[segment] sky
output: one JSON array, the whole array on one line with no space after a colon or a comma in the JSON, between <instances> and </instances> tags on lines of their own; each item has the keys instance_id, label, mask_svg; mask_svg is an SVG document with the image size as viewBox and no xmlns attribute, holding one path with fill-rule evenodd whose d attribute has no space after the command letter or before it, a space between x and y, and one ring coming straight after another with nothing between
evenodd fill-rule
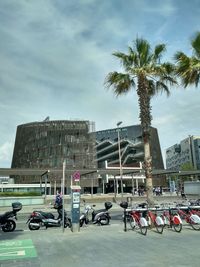
<instances>
[{"instance_id":1,"label":"sky","mask_svg":"<svg viewBox=\"0 0 200 267\"><path fill-rule=\"evenodd\" d=\"M42 121L48 116L53 120L64 120L77 119L94 121L96 130L115 128L118 121L123 121L122 126L128 126L140 123L139 119L138 98L134 89L127 94L119 97L115 96L112 90L106 89L104 82L108 73L114 71L122 71L119 61L111 53L118 51L128 53L127 46L132 46L134 41L137 37L146 39L152 47L163 42L168 48L162 60L173 61L174 53L179 50L191 56L191 39L197 31L200 31L200 0L64 0L0 0L0 140L0 168L10 168L11 164L17 126L21 124L38 121ZM171 96L159 95L152 100L152 126L157 128L163 157L167 148L179 142L190 135L200 135L200 103L200 87L189 87L185 90L181 85L171 88Z\"/></svg>"}]
</instances>

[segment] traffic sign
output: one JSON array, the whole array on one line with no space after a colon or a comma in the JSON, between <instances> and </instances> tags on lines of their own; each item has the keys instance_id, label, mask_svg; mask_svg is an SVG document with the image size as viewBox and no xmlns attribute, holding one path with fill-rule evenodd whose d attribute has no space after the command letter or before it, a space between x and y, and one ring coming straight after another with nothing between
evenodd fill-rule
<instances>
[{"instance_id":1,"label":"traffic sign","mask_svg":"<svg viewBox=\"0 0 200 267\"><path fill-rule=\"evenodd\" d=\"M81 176L79 171L76 171L72 176L73 178L74 183L75 182L79 182L80 180L80 176Z\"/></svg>"}]
</instances>

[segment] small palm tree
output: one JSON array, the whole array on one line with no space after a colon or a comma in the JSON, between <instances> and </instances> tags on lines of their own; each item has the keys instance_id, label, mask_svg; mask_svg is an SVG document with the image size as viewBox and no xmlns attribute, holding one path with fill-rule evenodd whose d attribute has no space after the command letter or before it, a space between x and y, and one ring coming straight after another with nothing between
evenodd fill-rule
<instances>
[{"instance_id":1,"label":"small palm tree","mask_svg":"<svg viewBox=\"0 0 200 267\"><path fill-rule=\"evenodd\" d=\"M175 54L175 58L177 65L177 69L176 73L181 79L183 86L186 87L189 85L194 85L197 87L199 83L200 73L200 32L197 32L191 42L192 49L192 53L193 52L191 57L189 57L183 53L184 52L179 51Z\"/></svg>"},{"instance_id":2,"label":"small palm tree","mask_svg":"<svg viewBox=\"0 0 200 267\"><path fill-rule=\"evenodd\" d=\"M139 116L140 119L144 143L144 165L146 180L147 200L150 205L154 204L153 197L152 170L152 159L150 149L150 128L152 119L151 112L151 107L150 103L151 97L160 92L166 92L168 96L170 92L167 84L172 85L176 83L173 75L174 67L171 63L161 63L161 57L166 48L165 44L158 44L152 51L149 44L145 39L137 38L133 44L133 47L128 47L128 55L120 52L114 52L113 55L117 57L121 61L124 72L120 73L115 71L108 74L105 80L105 84L107 88L112 88L117 96L127 93L132 89L136 87L136 91L138 96L139 108L140 109Z\"/></svg>"}]
</instances>

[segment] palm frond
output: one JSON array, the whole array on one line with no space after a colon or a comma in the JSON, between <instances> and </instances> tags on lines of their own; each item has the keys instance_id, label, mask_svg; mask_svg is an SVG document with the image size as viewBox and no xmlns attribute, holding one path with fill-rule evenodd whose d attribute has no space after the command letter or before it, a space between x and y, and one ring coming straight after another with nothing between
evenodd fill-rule
<instances>
[{"instance_id":1,"label":"palm frond","mask_svg":"<svg viewBox=\"0 0 200 267\"><path fill-rule=\"evenodd\" d=\"M183 86L186 88L189 84L194 84L197 86L198 86L199 80L198 75L199 77L200 69L200 61L195 57L189 57L187 56L183 53L180 52L175 55L177 59L177 63L176 74L181 78Z\"/></svg>"},{"instance_id":2,"label":"palm frond","mask_svg":"<svg viewBox=\"0 0 200 267\"><path fill-rule=\"evenodd\" d=\"M156 46L155 45L153 56L153 58L157 63L158 59L159 61L162 55L162 53L166 51L166 45L164 44L160 44Z\"/></svg>"},{"instance_id":3,"label":"palm frond","mask_svg":"<svg viewBox=\"0 0 200 267\"><path fill-rule=\"evenodd\" d=\"M127 70L133 65L134 57L131 53L131 55L119 52L114 52L113 55L120 59L120 61L122 65L125 69L126 70Z\"/></svg>"},{"instance_id":4,"label":"palm frond","mask_svg":"<svg viewBox=\"0 0 200 267\"><path fill-rule=\"evenodd\" d=\"M165 82L162 81L160 80L156 82L156 92L158 93L162 93L160 94L165 93L166 93L166 94L169 98L170 94L170 91L168 87Z\"/></svg>"},{"instance_id":5,"label":"palm frond","mask_svg":"<svg viewBox=\"0 0 200 267\"><path fill-rule=\"evenodd\" d=\"M188 58L183 52L179 51L177 51L174 56L175 61L178 63L181 61L186 60Z\"/></svg>"},{"instance_id":6,"label":"palm frond","mask_svg":"<svg viewBox=\"0 0 200 267\"><path fill-rule=\"evenodd\" d=\"M110 86L113 90L116 96L120 96L119 95L128 93L130 91L131 87L134 87L135 85L135 83L133 79L127 74L116 72L112 72L108 74L105 80L105 85L109 90Z\"/></svg>"},{"instance_id":7,"label":"palm frond","mask_svg":"<svg viewBox=\"0 0 200 267\"><path fill-rule=\"evenodd\" d=\"M146 64L150 62L151 58L151 52L149 43L145 40L140 38L137 38L135 42L135 46L138 56L139 62L139 66L142 67L146 65Z\"/></svg>"},{"instance_id":8,"label":"palm frond","mask_svg":"<svg viewBox=\"0 0 200 267\"><path fill-rule=\"evenodd\" d=\"M191 44L193 48L193 52L196 57L200 59L200 32L197 32L194 38L191 42Z\"/></svg>"},{"instance_id":9,"label":"palm frond","mask_svg":"<svg viewBox=\"0 0 200 267\"><path fill-rule=\"evenodd\" d=\"M170 91L168 87L165 83L166 82L161 81L161 80L153 82L155 81L151 80L148 80L148 92L151 98L154 96L159 95L157 94L161 93L159 94L166 93L167 96L170 96Z\"/></svg>"}]
</instances>

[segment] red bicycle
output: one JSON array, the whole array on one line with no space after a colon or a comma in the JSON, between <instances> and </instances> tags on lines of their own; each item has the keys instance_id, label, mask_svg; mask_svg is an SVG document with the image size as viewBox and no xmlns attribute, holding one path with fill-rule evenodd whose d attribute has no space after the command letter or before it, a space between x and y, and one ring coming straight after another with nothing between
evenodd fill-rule
<instances>
[{"instance_id":1,"label":"red bicycle","mask_svg":"<svg viewBox=\"0 0 200 267\"><path fill-rule=\"evenodd\" d=\"M139 210L133 210L128 213L128 218L130 225L133 230L139 229L141 233L141 234L146 235L147 233L148 224L146 219L142 216L142 211L138 209Z\"/></svg>"},{"instance_id":2,"label":"red bicycle","mask_svg":"<svg viewBox=\"0 0 200 267\"><path fill-rule=\"evenodd\" d=\"M177 232L181 232L182 228L182 221L180 217L177 213L177 208L169 208L164 210L162 215L161 215L163 219L165 226L167 226L174 229Z\"/></svg>"},{"instance_id":3,"label":"red bicycle","mask_svg":"<svg viewBox=\"0 0 200 267\"><path fill-rule=\"evenodd\" d=\"M157 213L159 207L155 208L149 209L147 211L147 219L149 226L153 227L153 225L156 229L158 233L162 234L163 232L164 227L165 225L162 217L159 215ZM152 211L155 210L155 212Z\"/></svg>"},{"instance_id":4,"label":"red bicycle","mask_svg":"<svg viewBox=\"0 0 200 267\"><path fill-rule=\"evenodd\" d=\"M185 220L194 230L200 230L200 218L197 214L193 214L193 213L190 207L179 207L177 210L177 211L181 218Z\"/></svg>"}]
</instances>

